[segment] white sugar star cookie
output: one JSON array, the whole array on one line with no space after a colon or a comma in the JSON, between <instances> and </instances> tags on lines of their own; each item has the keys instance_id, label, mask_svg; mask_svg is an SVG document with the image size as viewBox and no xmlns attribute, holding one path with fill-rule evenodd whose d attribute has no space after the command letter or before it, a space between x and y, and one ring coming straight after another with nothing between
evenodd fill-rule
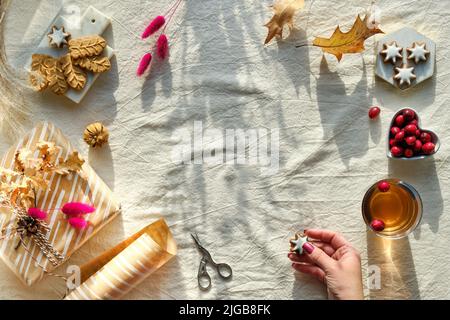
<instances>
[{"instance_id":1,"label":"white sugar star cookie","mask_svg":"<svg viewBox=\"0 0 450 320\"><path fill-rule=\"evenodd\" d=\"M414 67L408 67L407 65L403 65L401 68L397 67L395 68L396 72L394 79L399 81L400 85L402 85L405 83L409 86L411 85L411 81L415 79L416 79L416 75L414 73Z\"/></svg>"},{"instance_id":2,"label":"white sugar star cookie","mask_svg":"<svg viewBox=\"0 0 450 320\"><path fill-rule=\"evenodd\" d=\"M415 42L412 48L407 48L407 50L410 54L407 59L413 60L417 64L421 61L427 61L429 53L431 52L426 49L426 45L425 43L421 43Z\"/></svg>"},{"instance_id":3,"label":"white sugar star cookie","mask_svg":"<svg viewBox=\"0 0 450 320\"><path fill-rule=\"evenodd\" d=\"M66 33L64 27L58 28L56 26L52 26L52 30L48 35L50 45L56 47L61 48L66 44L68 44L68 38L70 37L70 33Z\"/></svg>"},{"instance_id":4,"label":"white sugar star cookie","mask_svg":"<svg viewBox=\"0 0 450 320\"><path fill-rule=\"evenodd\" d=\"M290 240L291 249L291 252L295 252L302 256L303 253L303 245L308 242L308 237L305 235L300 233L296 233L294 238Z\"/></svg>"},{"instance_id":5,"label":"white sugar star cookie","mask_svg":"<svg viewBox=\"0 0 450 320\"><path fill-rule=\"evenodd\" d=\"M384 44L384 50L381 51L381 54L385 57L384 62L391 62L394 64L396 64L398 58L400 59L402 58L402 54L400 53L404 50L403 49L402 47L398 47L397 43L395 41L389 44Z\"/></svg>"}]
</instances>

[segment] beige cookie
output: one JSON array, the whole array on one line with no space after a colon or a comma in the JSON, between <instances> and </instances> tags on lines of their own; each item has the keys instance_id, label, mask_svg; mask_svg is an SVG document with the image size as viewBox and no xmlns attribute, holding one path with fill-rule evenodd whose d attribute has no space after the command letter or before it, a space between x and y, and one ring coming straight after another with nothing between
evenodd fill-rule
<instances>
[{"instance_id":1,"label":"beige cookie","mask_svg":"<svg viewBox=\"0 0 450 320\"><path fill-rule=\"evenodd\" d=\"M55 60L54 65L52 61L52 65L51 67L47 69L47 73L49 82L49 87L54 93L58 95L62 95L66 93L68 89L68 84L65 77L62 66L61 61L57 60Z\"/></svg>"},{"instance_id":2,"label":"beige cookie","mask_svg":"<svg viewBox=\"0 0 450 320\"><path fill-rule=\"evenodd\" d=\"M102 53L102 52L106 47L107 44L105 39L100 36L96 35L93 35L72 39L69 42L69 51L73 59L77 59L87 57L96 56Z\"/></svg>"},{"instance_id":3,"label":"beige cookie","mask_svg":"<svg viewBox=\"0 0 450 320\"><path fill-rule=\"evenodd\" d=\"M85 69L95 73L101 73L110 70L111 66L110 60L106 57L98 56L94 56L92 57L87 57L74 60L74 64L79 66Z\"/></svg>"},{"instance_id":4,"label":"beige cookie","mask_svg":"<svg viewBox=\"0 0 450 320\"><path fill-rule=\"evenodd\" d=\"M82 69L77 66L73 64L72 59L70 54L66 54L60 58L61 65L67 84L72 88L76 90L80 90L84 88L86 84L87 80L87 75Z\"/></svg>"}]
</instances>

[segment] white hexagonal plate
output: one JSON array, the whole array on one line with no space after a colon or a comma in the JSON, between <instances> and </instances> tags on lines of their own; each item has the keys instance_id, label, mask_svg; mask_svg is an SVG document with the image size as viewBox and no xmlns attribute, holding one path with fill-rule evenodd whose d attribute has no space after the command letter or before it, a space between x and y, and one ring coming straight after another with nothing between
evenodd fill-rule
<instances>
[{"instance_id":1,"label":"white hexagonal plate","mask_svg":"<svg viewBox=\"0 0 450 320\"><path fill-rule=\"evenodd\" d=\"M388 35L379 40L376 46L377 59L376 66L376 75L398 88L403 90L411 88L432 77L435 69L436 53L436 45L434 41L411 28L406 27ZM409 87L406 85L400 86L398 81L394 79L395 71L395 67L401 67L402 64L407 64L415 68L414 72L418 78L414 79ZM398 61L396 65L390 63L385 63L381 51L383 50L384 44L391 44L394 40L397 44L397 45L403 48L402 54L404 59ZM408 53L406 49L413 46L414 42L426 43L426 47L430 52L430 53L426 62L420 61L417 65L411 60L407 60Z\"/></svg>"}]
</instances>

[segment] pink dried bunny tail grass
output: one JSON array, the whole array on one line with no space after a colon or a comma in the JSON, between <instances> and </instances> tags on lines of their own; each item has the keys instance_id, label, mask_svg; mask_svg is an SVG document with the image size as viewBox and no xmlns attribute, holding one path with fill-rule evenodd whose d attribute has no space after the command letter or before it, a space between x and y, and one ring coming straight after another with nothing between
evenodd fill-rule
<instances>
[{"instance_id":1,"label":"pink dried bunny tail grass","mask_svg":"<svg viewBox=\"0 0 450 320\"><path fill-rule=\"evenodd\" d=\"M157 54L160 59L164 59L167 57L169 49L168 43L168 39L166 35L165 34L161 34L158 39L157 42Z\"/></svg>"},{"instance_id":2,"label":"pink dried bunny tail grass","mask_svg":"<svg viewBox=\"0 0 450 320\"><path fill-rule=\"evenodd\" d=\"M84 203L74 202L69 202L71 203L67 203L62 207L61 211L65 214L70 216L74 216L92 213L96 210L95 208L89 205Z\"/></svg>"},{"instance_id":3,"label":"pink dried bunny tail grass","mask_svg":"<svg viewBox=\"0 0 450 320\"><path fill-rule=\"evenodd\" d=\"M80 230L84 229L87 227L88 223L84 218L77 217L73 217L68 220L69 224L74 228Z\"/></svg>"},{"instance_id":4,"label":"pink dried bunny tail grass","mask_svg":"<svg viewBox=\"0 0 450 320\"><path fill-rule=\"evenodd\" d=\"M151 53L146 53L141 59L137 69L137 74L138 76L142 76L148 68L152 59L152 57Z\"/></svg>"},{"instance_id":5,"label":"pink dried bunny tail grass","mask_svg":"<svg viewBox=\"0 0 450 320\"><path fill-rule=\"evenodd\" d=\"M41 210L33 207L28 209L28 215L35 219L41 220L45 220L47 218L47 214L46 212Z\"/></svg>"},{"instance_id":6,"label":"pink dried bunny tail grass","mask_svg":"<svg viewBox=\"0 0 450 320\"><path fill-rule=\"evenodd\" d=\"M156 32L164 25L166 21L164 17L165 16L156 16L158 17L154 18L146 28L142 34L142 39L146 39L147 38Z\"/></svg>"}]
</instances>

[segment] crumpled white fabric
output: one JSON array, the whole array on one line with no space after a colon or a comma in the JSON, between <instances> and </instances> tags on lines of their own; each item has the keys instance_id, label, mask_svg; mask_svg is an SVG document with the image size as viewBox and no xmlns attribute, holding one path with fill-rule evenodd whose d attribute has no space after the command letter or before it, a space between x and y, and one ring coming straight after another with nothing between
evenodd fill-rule
<instances>
[{"instance_id":1,"label":"crumpled white fabric","mask_svg":"<svg viewBox=\"0 0 450 320\"><path fill-rule=\"evenodd\" d=\"M122 202L124 214L108 226L73 256L71 263L85 262L144 226L161 214L168 222L179 246L179 255L129 294L128 299L326 299L326 288L314 279L294 273L287 258L290 236L305 228L328 228L341 232L361 251L366 297L373 299L430 299L449 298L450 272L448 192L450 186L448 113L450 72L448 19L450 8L445 1L376 1L382 12L382 29L387 33L410 25L438 43L437 72L434 78L412 90L402 93L374 77L374 42L383 35L367 40L364 54L346 55L341 63L312 46L295 46L311 42L314 36L329 36L339 23L345 29L351 26L357 14L365 11L368 1L308 0L305 10L297 15L297 30L288 39L263 46L266 30L264 25L271 16L268 0L188 0L181 6L168 31L170 40L170 62L154 67L149 78L139 79L134 74L140 57L151 47L149 41L140 41L140 33L152 17L165 12L173 0L150 1L122 0L100 1L86 0L77 2L84 10L90 3L112 18L112 26L105 34L116 53L111 72L101 76L80 106L70 103L63 97L35 94L28 97L34 120L50 120L63 129ZM259 166L233 165L175 165L170 159L175 142L172 136L176 129L193 130L194 121L202 121L204 128L229 129L280 129L280 171L272 176L262 176ZM359 211L363 194L372 183L389 176L404 179L414 185L424 199L424 217L420 228L407 239L390 242L382 240L367 232ZM422 126L435 131L441 137L442 147L433 160L403 163L388 160L385 155L387 131L392 115L401 107L412 107L420 113ZM7 15L7 50L12 64L21 69L40 38L61 1L15 0ZM17 299L41 298L56 299L62 296L65 287L58 279L47 278L31 290L23 286L5 266L0 264L0 298ZM195 231L217 261L229 263L233 268L233 280L222 282L211 269L212 289L205 293L197 288L197 270L200 257L190 236ZM111 130L110 145L98 150L90 150L82 141L82 132L87 123L102 120ZM381 289L372 291L367 288L368 271L376 271L381 270ZM382 105L381 121L369 122L367 115L368 107L373 104ZM0 151L5 151L9 143L2 138Z\"/></svg>"}]
</instances>

